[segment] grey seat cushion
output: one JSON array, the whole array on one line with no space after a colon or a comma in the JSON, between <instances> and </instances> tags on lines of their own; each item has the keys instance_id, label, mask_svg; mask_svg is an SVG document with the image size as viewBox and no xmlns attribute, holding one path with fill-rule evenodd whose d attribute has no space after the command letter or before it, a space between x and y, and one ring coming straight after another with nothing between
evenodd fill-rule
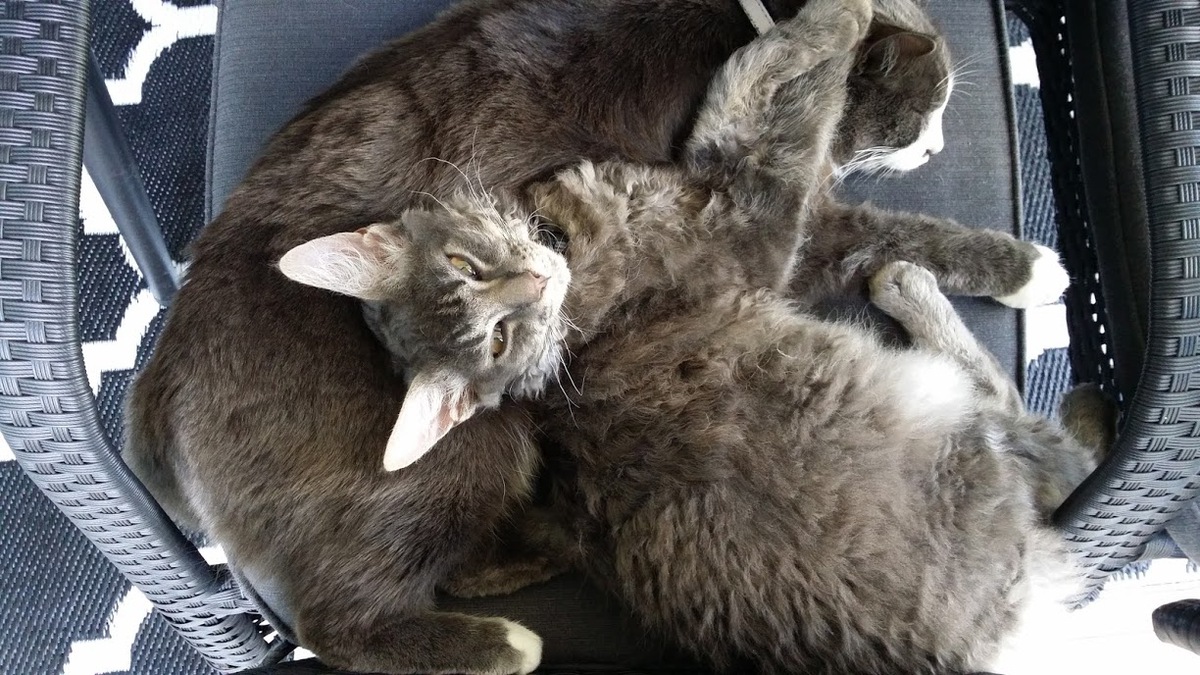
<instances>
[{"instance_id":1,"label":"grey seat cushion","mask_svg":"<svg viewBox=\"0 0 1200 675\"><path fill-rule=\"evenodd\" d=\"M221 3L213 88L207 204L210 218L219 210L270 134L297 112L304 101L327 86L362 53L429 20L452 0L356 0L353 4L323 0L240 0ZM950 41L955 59L972 59L971 96L956 95L945 118L947 149L927 166L907 176L850 183L847 198L954 218L966 224L1019 234L1019 185L1017 177L1015 125L1008 82L1003 12L998 0L930 0L931 8ZM578 577L568 577L509 597L467 602L447 600L446 608L512 617L540 632L546 640L546 664L616 663L635 665L657 662L661 652L616 606ZM1018 313L986 300L956 299L959 312L1014 377L1022 376L1021 321Z\"/></svg>"}]
</instances>

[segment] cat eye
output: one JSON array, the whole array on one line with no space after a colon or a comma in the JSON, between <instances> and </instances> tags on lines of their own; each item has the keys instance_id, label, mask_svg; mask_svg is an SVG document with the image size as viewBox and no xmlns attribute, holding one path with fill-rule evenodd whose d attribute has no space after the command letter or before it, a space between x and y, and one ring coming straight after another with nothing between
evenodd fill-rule
<instances>
[{"instance_id":1,"label":"cat eye","mask_svg":"<svg viewBox=\"0 0 1200 675\"><path fill-rule=\"evenodd\" d=\"M535 236L538 242L543 245L559 254L563 254L567 249L569 241L565 232L557 225L551 221L539 217L535 217L536 227L535 232Z\"/></svg>"},{"instance_id":2,"label":"cat eye","mask_svg":"<svg viewBox=\"0 0 1200 675\"><path fill-rule=\"evenodd\" d=\"M447 255L449 262L462 273L474 279L479 279L478 271L475 268L470 262L459 256L453 255Z\"/></svg>"},{"instance_id":3,"label":"cat eye","mask_svg":"<svg viewBox=\"0 0 1200 675\"><path fill-rule=\"evenodd\" d=\"M506 342L503 329L503 324L499 323L493 328L491 340L491 353L493 358L497 358L503 354L506 348Z\"/></svg>"}]
</instances>

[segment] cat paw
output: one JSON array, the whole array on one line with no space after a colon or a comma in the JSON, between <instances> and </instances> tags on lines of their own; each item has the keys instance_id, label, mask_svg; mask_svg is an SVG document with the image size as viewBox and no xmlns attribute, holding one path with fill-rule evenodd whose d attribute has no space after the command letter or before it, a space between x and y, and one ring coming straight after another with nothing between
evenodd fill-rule
<instances>
[{"instance_id":1,"label":"cat paw","mask_svg":"<svg viewBox=\"0 0 1200 675\"><path fill-rule=\"evenodd\" d=\"M874 7L873 0L844 0L844 6L857 23L859 42L867 36L873 19Z\"/></svg>"},{"instance_id":2,"label":"cat paw","mask_svg":"<svg viewBox=\"0 0 1200 675\"><path fill-rule=\"evenodd\" d=\"M542 655L542 640L537 634L521 625L505 619L501 619L506 629L506 642L520 655L517 668L510 673L517 675L527 675L537 669Z\"/></svg>"},{"instance_id":3,"label":"cat paw","mask_svg":"<svg viewBox=\"0 0 1200 675\"><path fill-rule=\"evenodd\" d=\"M869 284L871 301L881 310L899 322L910 332L921 331L931 318L953 316L953 310L938 286L936 277L930 271L916 264L901 261L887 264L870 278Z\"/></svg>"},{"instance_id":4,"label":"cat paw","mask_svg":"<svg viewBox=\"0 0 1200 675\"><path fill-rule=\"evenodd\" d=\"M931 272L920 266L909 262L900 261L887 264L871 277L869 282L871 301L886 313L898 319L915 311L917 307L927 304L932 299L941 295L936 278Z\"/></svg>"},{"instance_id":5,"label":"cat paw","mask_svg":"<svg viewBox=\"0 0 1200 675\"><path fill-rule=\"evenodd\" d=\"M999 302L1010 307L1022 309L1053 303L1057 301L1069 285L1070 280L1055 251L1042 245L1034 245L1036 252L1031 264L1030 279L1014 293L994 298Z\"/></svg>"},{"instance_id":6,"label":"cat paw","mask_svg":"<svg viewBox=\"0 0 1200 675\"><path fill-rule=\"evenodd\" d=\"M815 29L829 36L845 36L851 38L851 42L846 47L851 48L863 40L867 35L873 18L874 9L873 0L811 0L804 7L794 20L802 30Z\"/></svg>"}]
</instances>

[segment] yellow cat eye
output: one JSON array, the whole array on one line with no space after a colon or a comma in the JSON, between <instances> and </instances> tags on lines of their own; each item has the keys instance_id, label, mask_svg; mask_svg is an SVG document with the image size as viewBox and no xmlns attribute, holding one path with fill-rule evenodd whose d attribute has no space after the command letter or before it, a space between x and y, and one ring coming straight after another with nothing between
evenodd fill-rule
<instances>
[{"instance_id":1,"label":"yellow cat eye","mask_svg":"<svg viewBox=\"0 0 1200 675\"><path fill-rule=\"evenodd\" d=\"M478 273L472 264L463 258L455 255L448 255L449 262L462 273L474 279L478 279L479 277Z\"/></svg>"},{"instance_id":2,"label":"yellow cat eye","mask_svg":"<svg viewBox=\"0 0 1200 675\"><path fill-rule=\"evenodd\" d=\"M491 353L494 359L502 355L506 348L506 343L502 324L498 324L493 328L491 342Z\"/></svg>"}]
</instances>

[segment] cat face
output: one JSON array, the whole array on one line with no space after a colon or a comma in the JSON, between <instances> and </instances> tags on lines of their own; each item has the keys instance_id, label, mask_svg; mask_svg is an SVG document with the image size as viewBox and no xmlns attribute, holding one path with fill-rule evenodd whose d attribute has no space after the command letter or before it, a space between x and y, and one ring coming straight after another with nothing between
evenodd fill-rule
<instances>
[{"instance_id":1,"label":"cat face","mask_svg":"<svg viewBox=\"0 0 1200 675\"><path fill-rule=\"evenodd\" d=\"M863 45L857 65L848 82L847 108L834 146L834 156L839 165L839 173L909 171L924 164L944 148L943 117L953 86L953 76L947 44L927 25L928 33L898 28L885 23L876 23Z\"/></svg>"},{"instance_id":2,"label":"cat face","mask_svg":"<svg viewBox=\"0 0 1200 675\"><path fill-rule=\"evenodd\" d=\"M396 469L416 460L454 426L480 409L498 406L504 394L529 395L540 391L558 369L564 322L560 309L571 278L565 260L555 249L563 245L556 227L500 207L494 198L477 194L450 201L439 208L407 210L398 220L310 241L289 251L280 261L280 271L294 280L364 300L364 314L379 337L403 365L409 385L385 460L385 468Z\"/></svg>"}]
</instances>

